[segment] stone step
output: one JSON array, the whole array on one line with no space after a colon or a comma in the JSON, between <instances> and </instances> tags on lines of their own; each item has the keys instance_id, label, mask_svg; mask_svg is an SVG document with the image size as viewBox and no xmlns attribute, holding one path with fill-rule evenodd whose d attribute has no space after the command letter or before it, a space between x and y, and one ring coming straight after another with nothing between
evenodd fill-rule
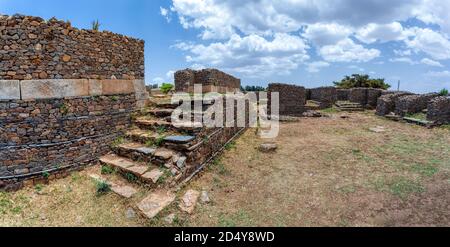
<instances>
[{"instance_id":1,"label":"stone step","mask_svg":"<svg viewBox=\"0 0 450 247\"><path fill-rule=\"evenodd\" d=\"M105 165L112 167L118 170L122 174L132 174L136 176L137 180L145 184L153 186L157 184L160 178L164 176L165 174L163 170L153 165L149 165L145 163L134 161L130 159L113 154L109 154L104 156L100 158L100 162Z\"/></svg>"},{"instance_id":2,"label":"stone step","mask_svg":"<svg viewBox=\"0 0 450 247\"><path fill-rule=\"evenodd\" d=\"M114 148L116 153L121 156L124 157L128 158L132 160L137 160L142 161L147 163L152 161L153 154L156 152L156 148L152 148L140 143L134 142L126 142L122 144L121 144Z\"/></svg>"},{"instance_id":3,"label":"stone step","mask_svg":"<svg viewBox=\"0 0 450 247\"><path fill-rule=\"evenodd\" d=\"M188 121L180 122L182 123L173 124L167 121L161 120L150 120L142 118L137 118L134 122L139 128L144 129L154 130L156 131L161 128L182 132L186 132L190 134L196 133L196 132L200 131L203 127L202 123L195 122L195 123Z\"/></svg>"},{"instance_id":4,"label":"stone step","mask_svg":"<svg viewBox=\"0 0 450 247\"><path fill-rule=\"evenodd\" d=\"M150 142L154 142L162 136L159 134L149 130L145 130L137 128L138 129L133 129L125 133L125 137L135 142L143 143L144 144Z\"/></svg>"},{"instance_id":5,"label":"stone step","mask_svg":"<svg viewBox=\"0 0 450 247\"><path fill-rule=\"evenodd\" d=\"M96 174L90 174L89 176L93 179L97 181L102 182L107 184L111 187L111 191L112 191L118 195L128 199L135 195L138 191L132 187L127 185L119 185L109 181L102 177Z\"/></svg>"},{"instance_id":6,"label":"stone step","mask_svg":"<svg viewBox=\"0 0 450 247\"><path fill-rule=\"evenodd\" d=\"M405 117L402 119L409 123L416 124L422 126L428 126L432 124L432 122L430 121L418 119L406 117Z\"/></svg>"},{"instance_id":7,"label":"stone step","mask_svg":"<svg viewBox=\"0 0 450 247\"><path fill-rule=\"evenodd\" d=\"M338 109L341 111L352 112L361 111L365 111L365 109L363 108L347 108L349 107L345 108L339 107Z\"/></svg>"},{"instance_id":8,"label":"stone step","mask_svg":"<svg viewBox=\"0 0 450 247\"><path fill-rule=\"evenodd\" d=\"M159 190L160 191L155 191L150 194L140 202L137 204L137 208L143 215L149 219L151 219L158 215L162 210L171 204L175 200L176 196L175 194L169 191Z\"/></svg>"},{"instance_id":9,"label":"stone step","mask_svg":"<svg viewBox=\"0 0 450 247\"><path fill-rule=\"evenodd\" d=\"M148 114L154 115L153 116L161 118L170 117L174 111L174 109L168 109L162 108L164 109L156 109L150 110L149 109Z\"/></svg>"}]
</instances>

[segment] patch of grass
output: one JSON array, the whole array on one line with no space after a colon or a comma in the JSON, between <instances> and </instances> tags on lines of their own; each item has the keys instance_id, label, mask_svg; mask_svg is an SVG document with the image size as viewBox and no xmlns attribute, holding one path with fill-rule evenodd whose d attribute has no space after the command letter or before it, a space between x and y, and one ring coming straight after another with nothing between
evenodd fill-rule
<instances>
[{"instance_id":1,"label":"patch of grass","mask_svg":"<svg viewBox=\"0 0 450 247\"><path fill-rule=\"evenodd\" d=\"M134 174L130 173L126 173L125 175L125 179L126 178L128 182L136 182L138 179Z\"/></svg>"},{"instance_id":2,"label":"patch of grass","mask_svg":"<svg viewBox=\"0 0 450 247\"><path fill-rule=\"evenodd\" d=\"M251 217L245 210L241 209L239 211L233 214L229 215L223 214L224 213L219 214L218 221L218 226L221 227L235 227L239 225L240 226L251 226L253 225L253 221Z\"/></svg>"},{"instance_id":3,"label":"patch of grass","mask_svg":"<svg viewBox=\"0 0 450 247\"><path fill-rule=\"evenodd\" d=\"M43 178L45 179L49 179L50 175L50 173L49 172L46 172L42 173Z\"/></svg>"},{"instance_id":4,"label":"patch of grass","mask_svg":"<svg viewBox=\"0 0 450 247\"><path fill-rule=\"evenodd\" d=\"M35 186L35 190L38 192L41 192L43 190L44 186L42 184L38 184Z\"/></svg>"},{"instance_id":5,"label":"patch of grass","mask_svg":"<svg viewBox=\"0 0 450 247\"><path fill-rule=\"evenodd\" d=\"M163 175L159 178L157 182L158 184L162 184L166 183L167 179L170 178L172 174L171 173L168 169L164 169L163 171Z\"/></svg>"},{"instance_id":6,"label":"patch of grass","mask_svg":"<svg viewBox=\"0 0 450 247\"><path fill-rule=\"evenodd\" d=\"M111 187L110 186L107 182L103 181L96 181L96 192L98 196L103 195L111 191Z\"/></svg>"},{"instance_id":7,"label":"patch of grass","mask_svg":"<svg viewBox=\"0 0 450 247\"><path fill-rule=\"evenodd\" d=\"M228 143L225 145L225 150L229 151L236 148L236 142L234 141L232 141Z\"/></svg>"},{"instance_id":8,"label":"patch of grass","mask_svg":"<svg viewBox=\"0 0 450 247\"><path fill-rule=\"evenodd\" d=\"M115 96L110 96L109 98L114 102L118 101L119 99L119 97L114 95Z\"/></svg>"},{"instance_id":9,"label":"patch of grass","mask_svg":"<svg viewBox=\"0 0 450 247\"><path fill-rule=\"evenodd\" d=\"M161 135L167 132L167 127L165 126L158 126L156 130L156 132L160 135Z\"/></svg>"},{"instance_id":10,"label":"patch of grass","mask_svg":"<svg viewBox=\"0 0 450 247\"><path fill-rule=\"evenodd\" d=\"M123 137L119 137L117 138L112 142L111 146L113 147L117 147L125 142L125 139Z\"/></svg>"},{"instance_id":11,"label":"patch of grass","mask_svg":"<svg viewBox=\"0 0 450 247\"><path fill-rule=\"evenodd\" d=\"M439 170L437 166L435 164L440 162L436 161L431 161L431 163L429 164L424 164L416 163L411 166L411 171L421 174L423 176L430 177L434 175L439 172Z\"/></svg>"},{"instance_id":12,"label":"patch of grass","mask_svg":"<svg viewBox=\"0 0 450 247\"><path fill-rule=\"evenodd\" d=\"M410 113L406 114L406 117L411 118L422 120L427 120L427 115L424 113Z\"/></svg>"},{"instance_id":13,"label":"patch of grass","mask_svg":"<svg viewBox=\"0 0 450 247\"><path fill-rule=\"evenodd\" d=\"M329 108L321 110L321 112L331 114L337 113L341 112L337 109L338 108L332 107L330 108Z\"/></svg>"},{"instance_id":14,"label":"patch of grass","mask_svg":"<svg viewBox=\"0 0 450 247\"><path fill-rule=\"evenodd\" d=\"M390 179L384 179L386 178L379 179L374 182L375 189L379 191L387 192L402 199L406 199L410 194L421 193L425 191L425 189L422 184L416 181L408 179L404 177L397 177Z\"/></svg>"},{"instance_id":15,"label":"patch of grass","mask_svg":"<svg viewBox=\"0 0 450 247\"><path fill-rule=\"evenodd\" d=\"M115 173L115 169L109 166L103 165L101 168L101 174L105 175L110 174L111 174Z\"/></svg>"},{"instance_id":16,"label":"patch of grass","mask_svg":"<svg viewBox=\"0 0 450 247\"><path fill-rule=\"evenodd\" d=\"M69 106L67 104L63 103L59 106L59 108L60 112L64 115L67 115L69 111Z\"/></svg>"},{"instance_id":17,"label":"patch of grass","mask_svg":"<svg viewBox=\"0 0 450 247\"><path fill-rule=\"evenodd\" d=\"M145 145L148 147L161 147L164 142L164 141L166 137L166 136L162 135L164 136L160 136L154 139L150 139L146 141Z\"/></svg>"},{"instance_id":18,"label":"patch of grass","mask_svg":"<svg viewBox=\"0 0 450 247\"><path fill-rule=\"evenodd\" d=\"M339 192L345 194L350 194L356 192L356 189L354 185L346 185L341 187L340 187L336 190Z\"/></svg>"},{"instance_id":19,"label":"patch of grass","mask_svg":"<svg viewBox=\"0 0 450 247\"><path fill-rule=\"evenodd\" d=\"M9 197L8 193L4 192L0 192L0 214L5 214L9 211L13 204L12 200Z\"/></svg>"},{"instance_id":20,"label":"patch of grass","mask_svg":"<svg viewBox=\"0 0 450 247\"><path fill-rule=\"evenodd\" d=\"M224 163L219 159L214 159L214 160L211 167L214 170L220 175L230 175L231 173L226 167Z\"/></svg>"},{"instance_id":21,"label":"patch of grass","mask_svg":"<svg viewBox=\"0 0 450 247\"><path fill-rule=\"evenodd\" d=\"M450 124L448 124L440 126L440 128L445 129L450 131Z\"/></svg>"}]
</instances>

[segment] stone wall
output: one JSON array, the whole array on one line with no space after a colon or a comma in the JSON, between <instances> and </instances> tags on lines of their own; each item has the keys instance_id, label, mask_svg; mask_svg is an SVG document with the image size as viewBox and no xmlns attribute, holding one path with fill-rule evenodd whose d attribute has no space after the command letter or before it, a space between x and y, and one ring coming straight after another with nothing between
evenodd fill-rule
<instances>
[{"instance_id":1,"label":"stone wall","mask_svg":"<svg viewBox=\"0 0 450 247\"><path fill-rule=\"evenodd\" d=\"M409 113L413 114L414 113L418 113L422 111L423 110L427 109L428 105L433 98L438 97L438 94L434 93L430 93L432 94L415 95L411 95L403 96L398 98L395 104L395 113L400 116L404 116Z\"/></svg>"},{"instance_id":2,"label":"stone wall","mask_svg":"<svg viewBox=\"0 0 450 247\"><path fill-rule=\"evenodd\" d=\"M367 103L366 107L370 109L374 109L377 107L378 101L384 91L384 90L381 89L369 88L367 90Z\"/></svg>"},{"instance_id":3,"label":"stone wall","mask_svg":"<svg viewBox=\"0 0 450 247\"><path fill-rule=\"evenodd\" d=\"M101 32L89 30L80 30L72 27L70 23L52 19L47 21L38 17L16 15L12 16L0 16L0 79L7 80L54 79L83 79L87 78L94 79L144 79L144 41L105 31Z\"/></svg>"},{"instance_id":4,"label":"stone wall","mask_svg":"<svg viewBox=\"0 0 450 247\"><path fill-rule=\"evenodd\" d=\"M352 102L361 104L363 107L366 106L367 102L367 97L368 89L366 88L352 88L354 89L350 89L349 96L349 101Z\"/></svg>"},{"instance_id":5,"label":"stone wall","mask_svg":"<svg viewBox=\"0 0 450 247\"><path fill-rule=\"evenodd\" d=\"M136 101L134 94L125 94L121 95L80 97L59 99L21 100L0 100L0 127L2 131L0 135L0 189L18 189L24 183L42 180L42 176L47 173L53 175L58 172L75 169L94 161L100 156L108 152L110 143L131 124L131 114L134 110Z\"/></svg>"},{"instance_id":6,"label":"stone wall","mask_svg":"<svg viewBox=\"0 0 450 247\"><path fill-rule=\"evenodd\" d=\"M435 98L429 103L428 108L427 118L429 121L433 121L437 124L450 124L450 97L441 96Z\"/></svg>"},{"instance_id":7,"label":"stone wall","mask_svg":"<svg viewBox=\"0 0 450 247\"><path fill-rule=\"evenodd\" d=\"M334 87L318 87L320 88L315 88L311 89L311 100L322 102L321 103L322 108L326 108L334 106L333 105L337 100L337 89Z\"/></svg>"},{"instance_id":8,"label":"stone wall","mask_svg":"<svg viewBox=\"0 0 450 247\"><path fill-rule=\"evenodd\" d=\"M194 90L194 84L201 84L203 87L203 92L219 92L217 93L235 92L239 91L241 86L241 80L230 75L216 69L212 69L196 70L187 69L185 70L177 71L174 76L175 78L175 89L180 92L187 92L192 93Z\"/></svg>"},{"instance_id":9,"label":"stone wall","mask_svg":"<svg viewBox=\"0 0 450 247\"><path fill-rule=\"evenodd\" d=\"M377 115L384 116L389 114L395 112L395 104L398 98L408 95L412 95L412 93L406 92L391 92L387 91L382 93L382 95L378 100L377 104L376 113Z\"/></svg>"},{"instance_id":10,"label":"stone wall","mask_svg":"<svg viewBox=\"0 0 450 247\"><path fill-rule=\"evenodd\" d=\"M279 92L279 107L280 105L279 113L280 115L291 116L301 116L306 110L305 103L306 105L306 89L303 87L292 85L276 83L272 83L274 84L269 84L268 91L268 98L269 102L268 104L269 110L271 107L271 93L275 92Z\"/></svg>"},{"instance_id":11,"label":"stone wall","mask_svg":"<svg viewBox=\"0 0 450 247\"><path fill-rule=\"evenodd\" d=\"M349 99L350 89L337 89L337 100L340 101L348 101Z\"/></svg>"}]
</instances>

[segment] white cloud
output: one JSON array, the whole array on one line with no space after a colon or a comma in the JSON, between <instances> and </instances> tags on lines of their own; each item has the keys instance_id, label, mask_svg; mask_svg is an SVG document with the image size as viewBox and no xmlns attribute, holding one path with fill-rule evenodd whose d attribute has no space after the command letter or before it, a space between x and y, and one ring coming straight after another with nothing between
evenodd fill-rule
<instances>
[{"instance_id":1,"label":"white cloud","mask_svg":"<svg viewBox=\"0 0 450 247\"><path fill-rule=\"evenodd\" d=\"M340 41L335 45L329 45L322 47L319 51L320 55L327 61L332 62L367 62L379 56L380 56L380 51L376 49L366 49L361 45L357 44L352 40L348 38Z\"/></svg>"},{"instance_id":2,"label":"white cloud","mask_svg":"<svg viewBox=\"0 0 450 247\"><path fill-rule=\"evenodd\" d=\"M426 23L431 24L436 24L440 26L443 32L450 34L450 1L444 0L423 0L421 4L418 4L416 8L415 7L413 11L413 15Z\"/></svg>"},{"instance_id":3,"label":"white cloud","mask_svg":"<svg viewBox=\"0 0 450 247\"><path fill-rule=\"evenodd\" d=\"M317 73L323 68L329 67L330 65L329 63L322 61L316 61L318 62L313 62L308 64L306 70L311 73Z\"/></svg>"},{"instance_id":4,"label":"white cloud","mask_svg":"<svg viewBox=\"0 0 450 247\"><path fill-rule=\"evenodd\" d=\"M154 78L152 81L154 82L152 83L159 84L160 84L164 82L164 78L158 77Z\"/></svg>"},{"instance_id":5,"label":"white cloud","mask_svg":"<svg viewBox=\"0 0 450 247\"><path fill-rule=\"evenodd\" d=\"M408 49L404 50L396 50L394 49L393 51L395 55L400 56L410 56L412 55L412 51Z\"/></svg>"},{"instance_id":6,"label":"white cloud","mask_svg":"<svg viewBox=\"0 0 450 247\"><path fill-rule=\"evenodd\" d=\"M421 60L421 63L424 64L431 66L438 67L443 67L443 66L440 62L432 60L428 58L425 58Z\"/></svg>"},{"instance_id":7,"label":"white cloud","mask_svg":"<svg viewBox=\"0 0 450 247\"><path fill-rule=\"evenodd\" d=\"M174 79L174 75L175 71L171 70L169 70L166 74L166 78L173 81Z\"/></svg>"},{"instance_id":8,"label":"white cloud","mask_svg":"<svg viewBox=\"0 0 450 247\"><path fill-rule=\"evenodd\" d=\"M160 7L160 14L165 18L168 23L172 22L171 21L170 10L166 9L167 8Z\"/></svg>"},{"instance_id":9,"label":"white cloud","mask_svg":"<svg viewBox=\"0 0 450 247\"><path fill-rule=\"evenodd\" d=\"M418 63L414 61L411 58L407 57L401 57L399 58L392 58L388 60L391 62L407 63L409 63L407 64L414 65Z\"/></svg>"},{"instance_id":10,"label":"white cloud","mask_svg":"<svg viewBox=\"0 0 450 247\"><path fill-rule=\"evenodd\" d=\"M347 38L352 32L351 28L334 23L329 24L325 23L315 23L317 24L310 25L306 28L304 33L302 36L306 38L318 46L332 45L338 42Z\"/></svg>"},{"instance_id":11,"label":"white cloud","mask_svg":"<svg viewBox=\"0 0 450 247\"><path fill-rule=\"evenodd\" d=\"M419 28L413 28L412 30L416 35L410 40L406 41L407 46L417 51L421 51L429 55L433 58L439 60L443 60L450 59L450 41L442 34L427 28L423 29Z\"/></svg>"},{"instance_id":12,"label":"white cloud","mask_svg":"<svg viewBox=\"0 0 450 247\"><path fill-rule=\"evenodd\" d=\"M180 43L176 46L193 54L186 57L187 62L201 64L220 68L231 71L238 72L251 76L260 75L266 75L274 73L281 74L287 74L294 69L298 68L298 65L309 59L307 52L308 46L301 37L287 34L277 33L269 40L263 37L256 35L252 35L241 37L235 33L227 42L218 42L207 45L199 44L197 45Z\"/></svg>"},{"instance_id":13,"label":"white cloud","mask_svg":"<svg viewBox=\"0 0 450 247\"><path fill-rule=\"evenodd\" d=\"M450 77L450 71L446 70L444 71L431 71L427 73L426 72L426 76L433 77Z\"/></svg>"},{"instance_id":14,"label":"white cloud","mask_svg":"<svg viewBox=\"0 0 450 247\"><path fill-rule=\"evenodd\" d=\"M362 28L357 31L356 36L359 40L369 44L379 41L379 42L383 42L396 41L405 39L405 34L402 25L398 22L394 22L389 24L381 24L371 23Z\"/></svg>"}]
</instances>

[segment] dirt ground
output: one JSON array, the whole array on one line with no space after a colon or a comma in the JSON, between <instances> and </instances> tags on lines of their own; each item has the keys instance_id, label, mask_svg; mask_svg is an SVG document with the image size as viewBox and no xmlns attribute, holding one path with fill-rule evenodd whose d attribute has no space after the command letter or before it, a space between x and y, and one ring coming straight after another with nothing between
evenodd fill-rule
<instances>
[{"instance_id":1,"label":"dirt ground","mask_svg":"<svg viewBox=\"0 0 450 247\"><path fill-rule=\"evenodd\" d=\"M0 226L7 226L450 226L450 132L448 128L427 129L422 127L390 121L376 116L371 112L360 113L344 114L350 118L341 118L342 113L331 113L329 118L303 119L299 122L283 123L279 137L273 140L279 147L275 153L264 154L258 151L258 146L267 141L259 138L254 129L250 129L233 144L227 146L225 153L181 191L179 195L189 188L208 191L212 201L208 204L198 204L193 216L180 213L175 203L154 220L149 221L133 213L132 206L147 193L141 188L138 196L130 202L111 193L101 196L96 195L94 182L88 177L88 173L99 172L100 168L95 166L48 185L25 189L14 193L0 193ZM175 212L177 216L173 224L166 224L163 217ZM368 130L378 126L383 126L386 132L378 133Z\"/></svg>"}]
</instances>

